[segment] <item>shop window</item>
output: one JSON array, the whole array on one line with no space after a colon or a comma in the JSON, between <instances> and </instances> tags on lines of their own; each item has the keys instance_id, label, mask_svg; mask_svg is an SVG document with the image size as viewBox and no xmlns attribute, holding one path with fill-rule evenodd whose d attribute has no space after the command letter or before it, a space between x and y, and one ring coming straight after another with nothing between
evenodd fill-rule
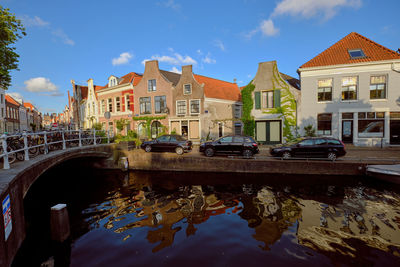
<instances>
[{"instance_id":1,"label":"shop window","mask_svg":"<svg viewBox=\"0 0 400 267\"><path fill-rule=\"evenodd\" d=\"M384 112L360 112L358 118L358 136L361 138L369 138L374 137L379 138L383 138L384 134Z\"/></svg>"},{"instance_id":2,"label":"shop window","mask_svg":"<svg viewBox=\"0 0 400 267\"><path fill-rule=\"evenodd\" d=\"M318 114L318 119L317 134L320 135L331 135L332 133L332 114L328 113L323 113L325 114Z\"/></svg>"}]
</instances>

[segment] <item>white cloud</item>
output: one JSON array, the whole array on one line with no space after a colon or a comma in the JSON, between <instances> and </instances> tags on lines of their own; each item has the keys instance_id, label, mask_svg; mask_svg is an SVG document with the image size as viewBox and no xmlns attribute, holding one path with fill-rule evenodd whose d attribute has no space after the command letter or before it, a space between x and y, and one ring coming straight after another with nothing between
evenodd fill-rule
<instances>
[{"instance_id":1,"label":"white cloud","mask_svg":"<svg viewBox=\"0 0 400 267\"><path fill-rule=\"evenodd\" d=\"M203 54L201 50L199 49L196 51L198 55L202 55Z\"/></svg>"},{"instance_id":2,"label":"white cloud","mask_svg":"<svg viewBox=\"0 0 400 267\"><path fill-rule=\"evenodd\" d=\"M209 64L215 64L216 62L216 60L211 58L211 54L209 52L206 57L202 59L203 62Z\"/></svg>"},{"instance_id":3,"label":"white cloud","mask_svg":"<svg viewBox=\"0 0 400 267\"><path fill-rule=\"evenodd\" d=\"M194 65L198 62L189 56L183 56L178 53L174 53L172 56L168 56L152 55L150 59L146 59L142 61L142 64L145 64L146 61L151 60L158 60L159 62L163 62L172 65L186 65L190 64Z\"/></svg>"},{"instance_id":4,"label":"white cloud","mask_svg":"<svg viewBox=\"0 0 400 267\"><path fill-rule=\"evenodd\" d=\"M270 18L269 20L265 20L261 22L260 29L263 35L268 36L274 36L278 34L279 33L279 29L275 27L273 22Z\"/></svg>"},{"instance_id":5,"label":"white cloud","mask_svg":"<svg viewBox=\"0 0 400 267\"><path fill-rule=\"evenodd\" d=\"M39 17L37 16L35 16L32 18L27 15L24 15L20 17L20 18L24 26L29 27L44 27L49 25L50 23L45 21Z\"/></svg>"},{"instance_id":6,"label":"white cloud","mask_svg":"<svg viewBox=\"0 0 400 267\"><path fill-rule=\"evenodd\" d=\"M171 72L177 73L179 74L183 73L174 66L170 71Z\"/></svg>"},{"instance_id":7,"label":"white cloud","mask_svg":"<svg viewBox=\"0 0 400 267\"><path fill-rule=\"evenodd\" d=\"M123 54L122 52L118 58L113 58L112 61L112 65L117 66L115 65L119 65L128 64L130 60L133 56L132 54L128 52L124 52Z\"/></svg>"},{"instance_id":8,"label":"white cloud","mask_svg":"<svg viewBox=\"0 0 400 267\"><path fill-rule=\"evenodd\" d=\"M254 29L247 33L244 33L244 37L247 39L250 39L261 29L257 28L255 29Z\"/></svg>"},{"instance_id":9,"label":"white cloud","mask_svg":"<svg viewBox=\"0 0 400 267\"><path fill-rule=\"evenodd\" d=\"M61 29L56 29L58 30L54 30L53 29L52 34L55 36L61 39L61 40L64 44L71 45L71 46L75 45L75 42L67 36L67 34Z\"/></svg>"},{"instance_id":10,"label":"white cloud","mask_svg":"<svg viewBox=\"0 0 400 267\"><path fill-rule=\"evenodd\" d=\"M318 15L323 14L325 19L329 19L335 16L339 8L344 7L348 7L359 8L362 4L362 0L300 0L302 1L294 0L283 0L278 3L273 12L272 15L273 16L283 15L300 16L304 18L310 18Z\"/></svg>"},{"instance_id":11,"label":"white cloud","mask_svg":"<svg viewBox=\"0 0 400 267\"><path fill-rule=\"evenodd\" d=\"M181 5L177 3L173 0L169 0L161 3L158 3L158 4L168 8L170 8L176 11L180 10L181 6Z\"/></svg>"},{"instance_id":12,"label":"white cloud","mask_svg":"<svg viewBox=\"0 0 400 267\"><path fill-rule=\"evenodd\" d=\"M221 49L221 51L225 51L225 47L222 41L220 40L215 40L214 43L215 46Z\"/></svg>"},{"instance_id":13,"label":"white cloud","mask_svg":"<svg viewBox=\"0 0 400 267\"><path fill-rule=\"evenodd\" d=\"M49 93L53 94L58 93L58 87L50 81L50 79L43 77L39 77L35 78L32 78L24 82L27 91L35 93Z\"/></svg>"}]
</instances>

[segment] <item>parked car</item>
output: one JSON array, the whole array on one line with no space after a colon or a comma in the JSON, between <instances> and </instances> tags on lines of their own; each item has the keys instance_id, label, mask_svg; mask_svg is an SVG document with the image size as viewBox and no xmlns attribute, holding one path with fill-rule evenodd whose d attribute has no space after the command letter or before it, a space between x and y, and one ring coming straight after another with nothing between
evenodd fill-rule
<instances>
[{"instance_id":1,"label":"parked car","mask_svg":"<svg viewBox=\"0 0 400 267\"><path fill-rule=\"evenodd\" d=\"M245 136L225 136L215 141L202 143L199 148L200 152L203 152L206 156L211 157L218 153L225 154L240 154L247 158L251 157L255 154L259 153L258 143L251 137Z\"/></svg>"},{"instance_id":2,"label":"parked car","mask_svg":"<svg viewBox=\"0 0 400 267\"><path fill-rule=\"evenodd\" d=\"M154 140L148 141L146 141L141 144L141 148L145 150L146 152L155 151L168 151L175 152L181 156L184 152L188 152L192 150L192 142L187 140L183 137L179 135L162 135Z\"/></svg>"},{"instance_id":3,"label":"parked car","mask_svg":"<svg viewBox=\"0 0 400 267\"><path fill-rule=\"evenodd\" d=\"M345 146L343 142L337 139L326 137L318 137L314 138L306 138L300 141L294 143L276 146L270 148L270 154L273 156L281 157L284 159L288 159L292 157L320 158L325 157L333 161L338 157L344 156L346 153Z\"/></svg>"}]
</instances>

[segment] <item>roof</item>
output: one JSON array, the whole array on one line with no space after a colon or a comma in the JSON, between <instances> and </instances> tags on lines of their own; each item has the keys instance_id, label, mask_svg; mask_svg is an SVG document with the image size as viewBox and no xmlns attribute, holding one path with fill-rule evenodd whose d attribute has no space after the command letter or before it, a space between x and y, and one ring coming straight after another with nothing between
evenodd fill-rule
<instances>
[{"instance_id":1,"label":"roof","mask_svg":"<svg viewBox=\"0 0 400 267\"><path fill-rule=\"evenodd\" d=\"M82 100L87 99L88 93L88 87L86 86L82 86L78 85L76 86L80 86L79 87L81 91L81 98Z\"/></svg>"},{"instance_id":2,"label":"roof","mask_svg":"<svg viewBox=\"0 0 400 267\"><path fill-rule=\"evenodd\" d=\"M293 87L299 90L300 90L300 81L297 79L286 74L280 72L281 77L288 83Z\"/></svg>"},{"instance_id":3,"label":"roof","mask_svg":"<svg viewBox=\"0 0 400 267\"><path fill-rule=\"evenodd\" d=\"M173 84L175 87L178 83L180 79L181 74L176 73L163 70L160 70L160 73L168 80L173 83Z\"/></svg>"},{"instance_id":4,"label":"roof","mask_svg":"<svg viewBox=\"0 0 400 267\"><path fill-rule=\"evenodd\" d=\"M195 74L194 73L194 77L198 83L203 84L204 82L204 93L206 97L211 98L223 99L235 101L240 101L241 99L241 94L239 88L236 83L227 82L225 81L219 80L212 78Z\"/></svg>"},{"instance_id":5,"label":"roof","mask_svg":"<svg viewBox=\"0 0 400 267\"><path fill-rule=\"evenodd\" d=\"M15 99L10 96L11 95L6 94L5 97L6 102L8 102L14 105L19 106L21 105L15 100Z\"/></svg>"},{"instance_id":6,"label":"roof","mask_svg":"<svg viewBox=\"0 0 400 267\"><path fill-rule=\"evenodd\" d=\"M24 102L23 104L25 108L29 108L32 112L34 110L34 106L30 103L28 102Z\"/></svg>"},{"instance_id":7,"label":"roof","mask_svg":"<svg viewBox=\"0 0 400 267\"><path fill-rule=\"evenodd\" d=\"M344 64L349 64L367 62L387 60L400 59L400 54L381 45L355 32L352 32L336 43L312 59L301 66L300 68L307 68L314 67L335 65ZM351 59L348 51L353 49L362 49L365 55L365 57L355 59Z\"/></svg>"},{"instance_id":8,"label":"roof","mask_svg":"<svg viewBox=\"0 0 400 267\"><path fill-rule=\"evenodd\" d=\"M120 78L118 78L118 85L129 83L133 83L133 86L137 85L140 80L141 80L142 76L142 74L133 72L131 72L125 75ZM108 82L106 85L98 89L94 89L96 90L99 90L104 88L108 88Z\"/></svg>"}]
</instances>

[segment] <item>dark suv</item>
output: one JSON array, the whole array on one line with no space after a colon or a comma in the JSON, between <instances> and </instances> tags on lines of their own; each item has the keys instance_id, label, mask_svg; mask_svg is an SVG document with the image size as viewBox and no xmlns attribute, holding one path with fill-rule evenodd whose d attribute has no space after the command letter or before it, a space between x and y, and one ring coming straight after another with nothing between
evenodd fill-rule
<instances>
[{"instance_id":1,"label":"dark suv","mask_svg":"<svg viewBox=\"0 0 400 267\"><path fill-rule=\"evenodd\" d=\"M325 157L333 161L338 157L344 156L346 154L345 147L344 143L337 139L326 137L316 137L314 138L307 138L302 140L295 143L277 146L270 148L270 155L275 156L281 157L284 159L288 159L291 157L299 157L318 158Z\"/></svg>"},{"instance_id":2,"label":"dark suv","mask_svg":"<svg viewBox=\"0 0 400 267\"><path fill-rule=\"evenodd\" d=\"M179 135L163 135L152 141L146 141L141 144L141 148L145 150L146 152L155 151L171 151L171 152L175 151L178 155L182 155L184 152L188 152L192 150L192 141L188 141L183 137Z\"/></svg>"},{"instance_id":3,"label":"dark suv","mask_svg":"<svg viewBox=\"0 0 400 267\"><path fill-rule=\"evenodd\" d=\"M251 157L255 154L259 153L259 149L257 144L252 137L244 136L225 136L215 141L202 143L199 148L200 152L203 152L206 156L211 157L217 153L230 154L240 154L247 158Z\"/></svg>"}]
</instances>

